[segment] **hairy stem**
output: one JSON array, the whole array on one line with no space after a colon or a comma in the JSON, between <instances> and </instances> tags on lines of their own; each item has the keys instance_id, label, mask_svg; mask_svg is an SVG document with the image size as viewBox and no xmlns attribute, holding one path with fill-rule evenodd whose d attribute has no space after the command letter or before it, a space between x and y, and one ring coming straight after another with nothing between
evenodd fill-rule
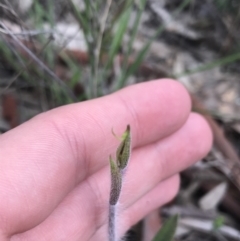
<instances>
[{"instance_id":1,"label":"hairy stem","mask_svg":"<svg viewBox=\"0 0 240 241\"><path fill-rule=\"evenodd\" d=\"M109 241L117 241L116 228L116 223L115 225L116 219L116 205L110 205L109 208L109 225L108 229L109 227L108 233L109 231Z\"/></svg>"}]
</instances>

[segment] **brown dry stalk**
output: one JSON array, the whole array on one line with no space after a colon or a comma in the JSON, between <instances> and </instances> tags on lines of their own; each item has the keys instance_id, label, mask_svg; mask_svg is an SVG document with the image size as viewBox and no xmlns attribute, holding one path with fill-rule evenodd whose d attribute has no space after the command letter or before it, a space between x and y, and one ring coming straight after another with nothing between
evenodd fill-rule
<instances>
[{"instance_id":1,"label":"brown dry stalk","mask_svg":"<svg viewBox=\"0 0 240 241\"><path fill-rule=\"evenodd\" d=\"M212 130L214 138L214 142L216 146L221 152L225 158L224 160L225 162L225 166L229 169L230 177L239 190L240 190L240 160L236 152L229 141L228 140L225 136L223 130L218 124L211 116L204 106L203 105L195 96L191 95L191 97L193 105L193 109L194 109L201 113L205 118L209 124Z\"/></svg>"}]
</instances>

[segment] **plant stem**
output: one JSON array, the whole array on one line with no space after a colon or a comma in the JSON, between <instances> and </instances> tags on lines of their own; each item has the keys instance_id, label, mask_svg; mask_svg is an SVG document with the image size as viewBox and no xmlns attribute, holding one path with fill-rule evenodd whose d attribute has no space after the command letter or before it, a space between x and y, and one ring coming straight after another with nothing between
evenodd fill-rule
<instances>
[{"instance_id":1,"label":"plant stem","mask_svg":"<svg viewBox=\"0 0 240 241\"><path fill-rule=\"evenodd\" d=\"M123 133L122 137L122 141L119 146L117 150L116 155L117 159L115 163L111 156L110 157L109 162L110 160L111 180L111 186L109 204L109 210L108 231L108 240L111 241L117 241L118 239L117 235L116 218L117 204L120 196L122 185L122 179L127 167L128 162L130 157L131 141L130 125L127 125L126 131Z\"/></svg>"},{"instance_id":2,"label":"plant stem","mask_svg":"<svg viewBox=\"0 0 240 241\"><path fill-rule=\"evenodd\" d=\"M109 208L109 225L108 229L109 227L108 233L109 231L109 241L117 241L116 236L116 224L115 226L116 218L116 205L110 205Z\"/></svg>"}]
</instances>

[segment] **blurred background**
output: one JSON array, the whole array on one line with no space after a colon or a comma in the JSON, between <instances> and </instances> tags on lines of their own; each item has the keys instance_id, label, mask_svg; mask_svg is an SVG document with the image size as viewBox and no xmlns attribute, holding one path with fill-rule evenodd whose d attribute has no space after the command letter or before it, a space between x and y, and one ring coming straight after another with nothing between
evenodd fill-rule
<instances>
[{"instance_id":1,"label":"blurred background","mask_svg":"<svg viewBox=\"0 0 240 241\"><path fill-rule=\"evenodd\" d=\"M205 115L214 133L214 146L206 158L182 173L182 182L180 194L168 205L152 213L129 232L129 240L139 240L148 241L159 228L163 220L175 214L180 214L175 240L193 241L202 240L240 240L240 104L240 0L62 0L0 0L0 132L4 133L42 112L65 104L87 100L105 95L132 84L159 78L173 78L185 85L191 95L193 102L193 110Z\"/></svg>"}]
</instances>

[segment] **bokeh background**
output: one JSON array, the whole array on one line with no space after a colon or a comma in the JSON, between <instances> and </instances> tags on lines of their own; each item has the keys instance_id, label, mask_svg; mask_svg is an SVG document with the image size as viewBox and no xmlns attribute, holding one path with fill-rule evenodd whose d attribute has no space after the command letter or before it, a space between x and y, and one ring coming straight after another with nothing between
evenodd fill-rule
<instances>
[{"instance_id":1,"label":"bokeh background","mask_svg":"<svg viewBox=\"0 0 240 241\"><path fill-rule=\"evenodd\" d=\"M234 0L58 0L0 0L0 132L4 133L42 112L69 103L83 101L108 94L129 85L158 78L173 78L185 85L191 95L193 102L193 111L203 113L210 124L214 134L214 146L206 158L182 173L182 185L178 196L168 205L152 213L138 224L129 234L129 240L145 240L157 230L164 219L178 213L179 219L175 240L193 241L202 240L240 240L240 162L239 158L240 152L240 0Z\"/></svg>"}]
</instances>

